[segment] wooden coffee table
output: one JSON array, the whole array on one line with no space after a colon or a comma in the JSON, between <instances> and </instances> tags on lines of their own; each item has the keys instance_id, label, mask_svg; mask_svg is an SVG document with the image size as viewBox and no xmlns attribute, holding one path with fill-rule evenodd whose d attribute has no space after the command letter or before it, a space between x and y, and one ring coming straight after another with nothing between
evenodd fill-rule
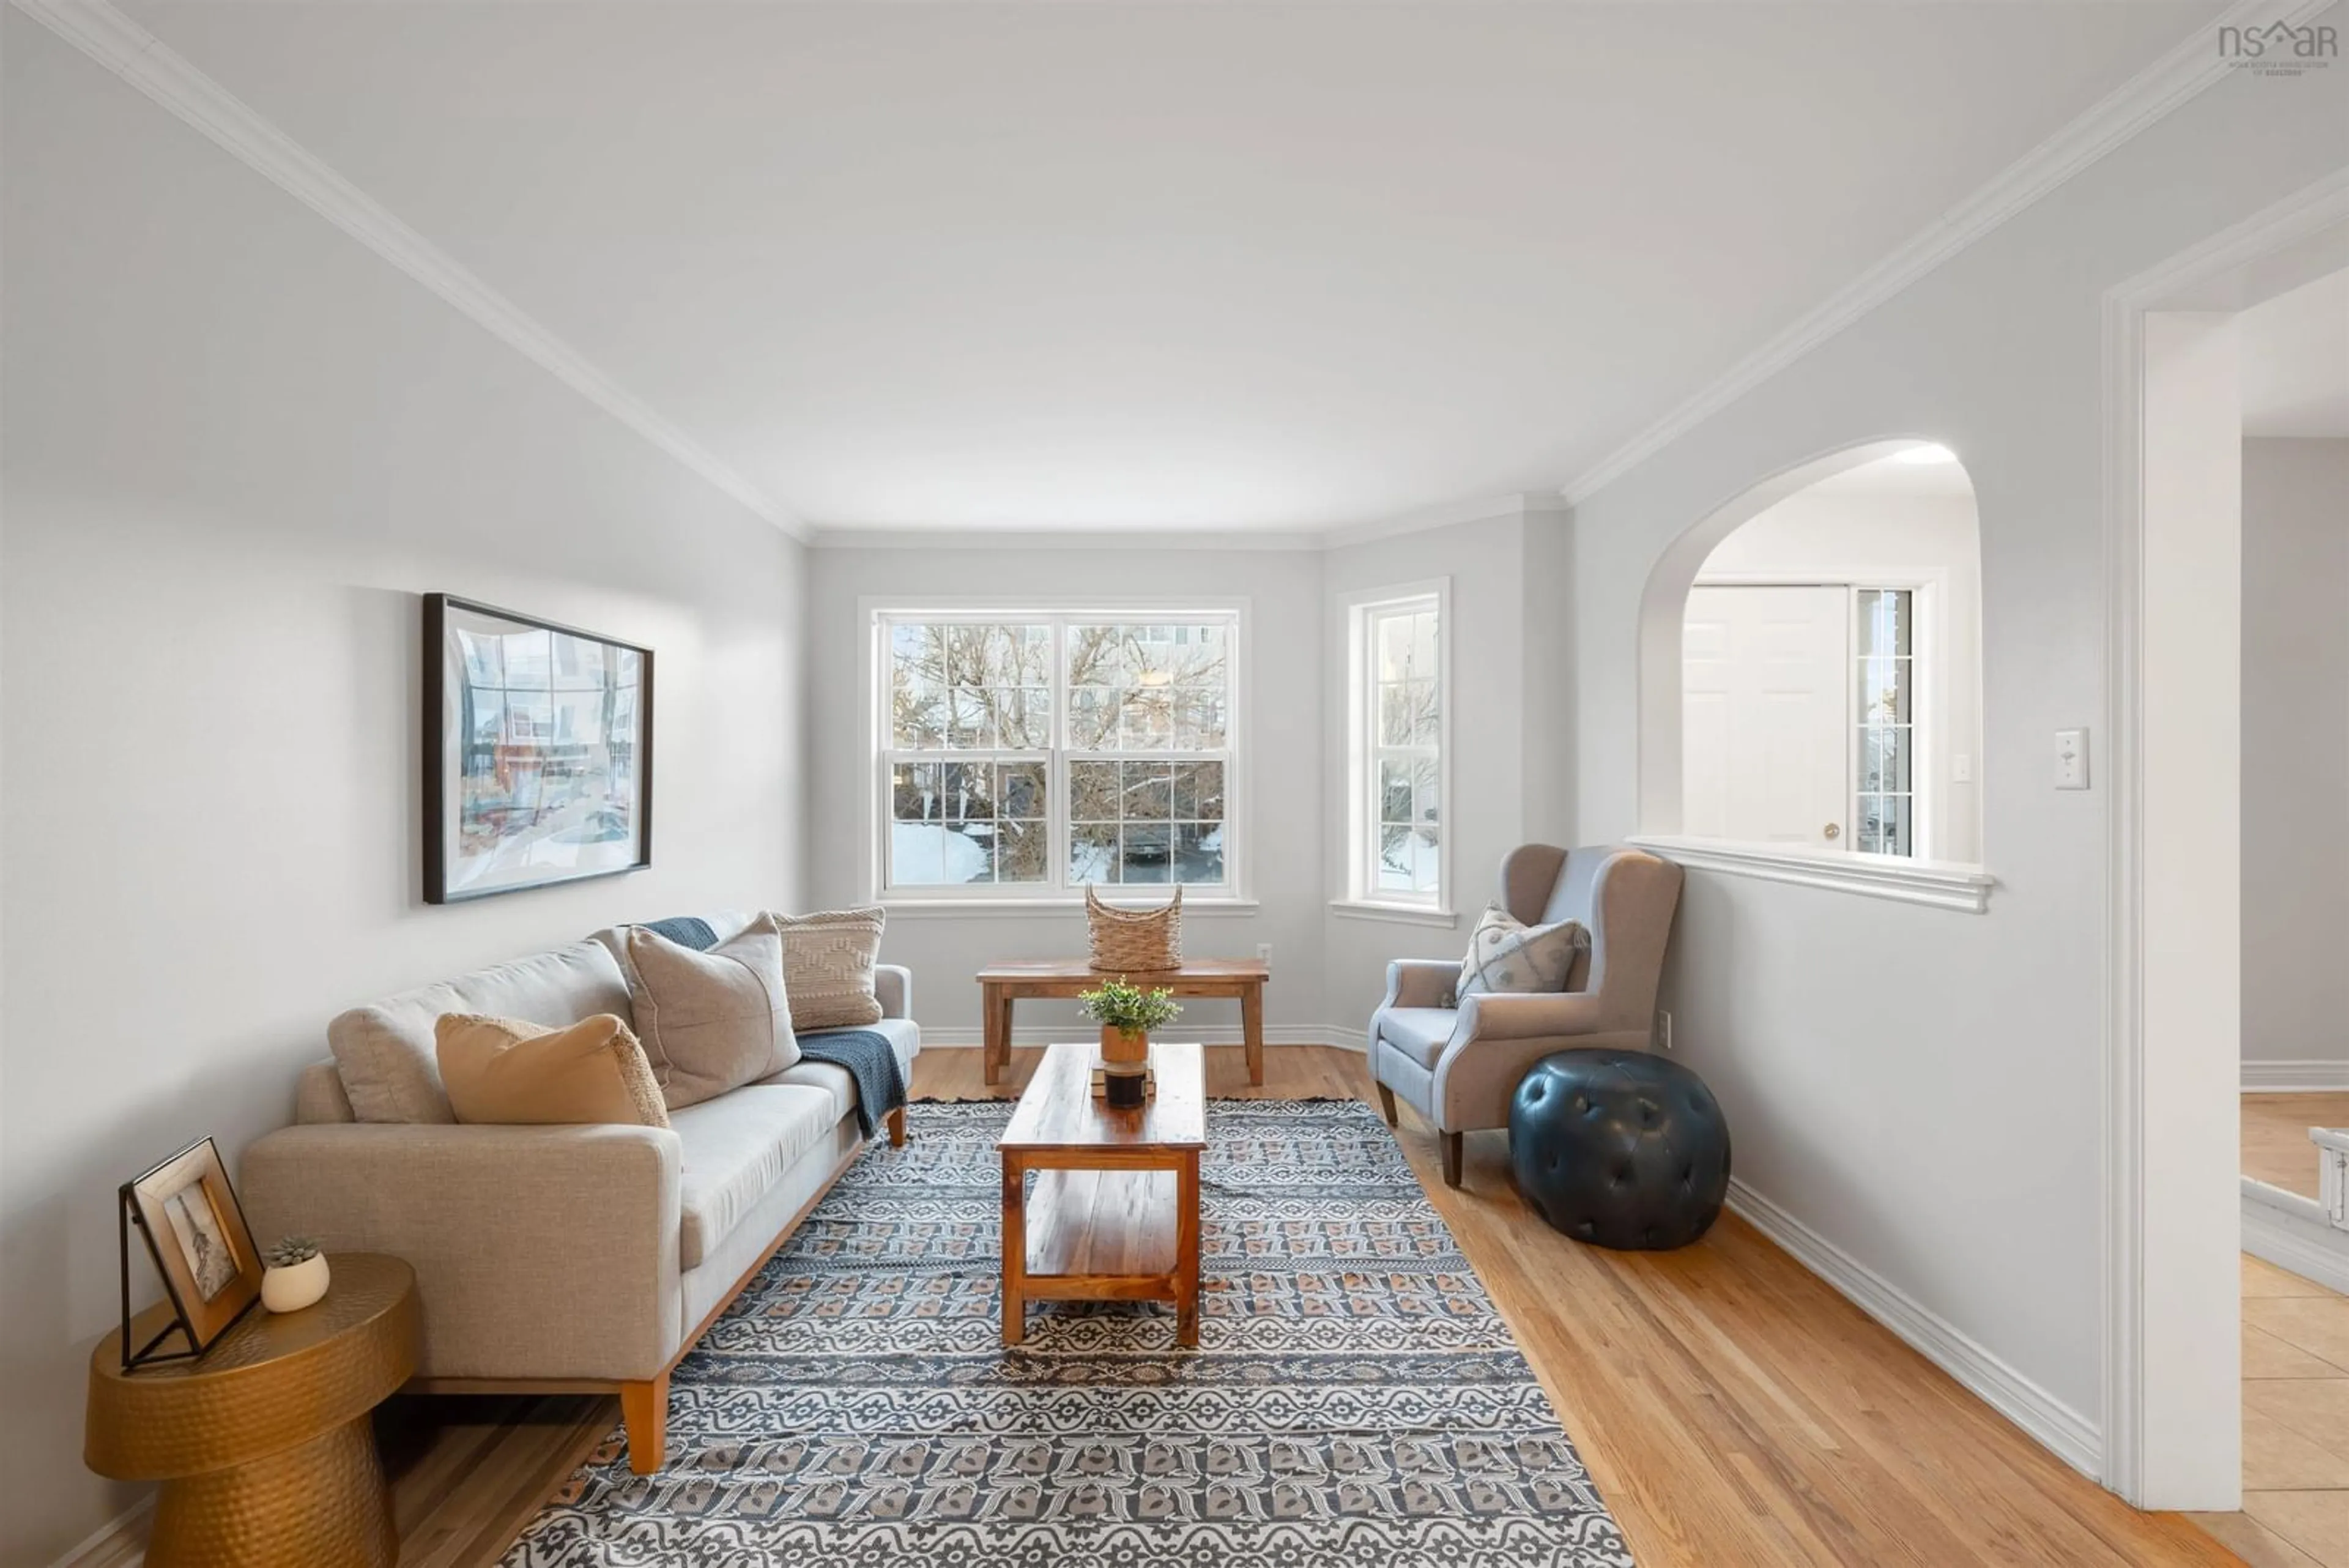
<instances>
[{"instance_id":1,"label":"wooden coffee table","mask_svg":"<svg viewBox=\"0 0 2349 1568\"><path fill-rule=\"evenodd\" d=\"M1009 1056L1014 1003L1023 998L1072 998L1114 977L1092 969L1085 959L1005 962L987 966L975 975L983 991L983 1074L987 1085L998 1083ZM1269 978L1269 965L1261 960L1200 959L1188 961L1174 971L1127 973L1122 977L1139 986L1168 989L1179 997L1236 998L1240 1003L1245 1054L1251 1085L1263 1084L1263 990Z\"/></svg>"},{"instance_id":2,"label":"wooden coffee table","mask_svg":"<svg viewBox=\"0 0 2349 1568\"><path fill-rule=\"evenodd\" d=\"M1002 1338L1007 1346L1022 1343L1026 1304L1032 1300L1167 1300L1175 1304L1179 1345L1197 1346L1200 1267L1200 1155L1206 1146L1203 1048L1196 1044L1152 1042L1156 1094L1142 1109L1112 1110L1091 1096L1091 1074L1098 1048L1089 1044L1050 1044L999 1142L1002 1168Z\"/></svg>"}]
</instances>

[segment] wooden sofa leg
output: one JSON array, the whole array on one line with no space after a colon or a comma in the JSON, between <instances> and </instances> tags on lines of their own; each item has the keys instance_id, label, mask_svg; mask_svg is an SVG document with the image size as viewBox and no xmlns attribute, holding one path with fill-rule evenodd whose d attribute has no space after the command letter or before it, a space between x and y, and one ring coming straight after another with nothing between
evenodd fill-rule
<instances>
[{"instance_id":1,"label":"wooden sofa leg","mask_svg":"<svg viewBox=\"0 0 2349 1568\"><path fill-rule=\"evenodd\" d=\"M908 1139L905 1108L902 1106L886 1112L885 1118L892 1147L903 1147Z\"/></svg>"},{"instance_id":2,"label":"wooden sofa leg","mask_svg":"<svg viewBox=\"0 0 2349 1568\"><path fill-rule=\"evenodd\" d=\"M647 1475L658 1472L665 1463L666 1428L668 1406L669 1376L666 1372L649 1381L624 1382L620 1387L623 1419L627 1435L630 1468L635 1474Z\"/></svg>"},{"instance_id":3,"label":"wooden sofa leg","mask_svg":"<svg viewBox=\"0 0 2349 1568\"><path fill-rule=\"evenodd\" d=\"M1392 1088L1384 1083L1379 1083L1376 1086L1379 1098L1386 1123L1392 1127L1399 1126L1398 1107Z\"/></svg>"},{"instance_id":4,"label":"wooden sofa leg","mask_svg":"<svg viewBox=\"0 0 2349 1568\"><path fill-rule=\"evenodd\" d=\"M1445 1185L1456 1189L1462 1185L1463 1151L1464 1133L1454 1131L1441 1134L1443 1175Z\"/></svg>"}]
</instances>

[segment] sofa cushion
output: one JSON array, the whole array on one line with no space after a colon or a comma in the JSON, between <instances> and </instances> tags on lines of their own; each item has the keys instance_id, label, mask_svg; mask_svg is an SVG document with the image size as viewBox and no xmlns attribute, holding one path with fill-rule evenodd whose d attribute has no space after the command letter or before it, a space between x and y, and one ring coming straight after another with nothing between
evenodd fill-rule
<instances>
[{"instance_id":1,"label":"sofa cushion","mask_svg":"<svg viewBox=\"0 0 2349 1568\"><path fill-rule=\"evenodd\" d=\"M809 1031L869 1025L885 1016L874 990L874 966L885 920L885 911L878 905L797 916L771 915L783 933L787 984L796 1026Z\"/></svg>"},{"instance_id":2,"label":"sofa cushion","mask_svg":"<svg viewBox=\"0 0 2349 1568\"><path fill-rule=\"evenodd\" d=\"M831 1095L810 1085L771 1083L749 1085L672 1112L671 1125L680 1139L680 1266L690 1271L719 1248L736 1225L808 1150L823 1141L839 1118Z\"/></svg>"},{"instance_id":3,"label":"sofa cushion","mask_svg":"<svg viewBox=\"0 0 2349 1568\"><path fill-rule=\"evenodd\" d=\"M621 1124L667 1127L670 1122L641 1046L625 1022L614 1014L599 1014L558 1031L526 1022L451 1013L440 1019L436 1030L440 1076L458 1121L467 1124L526 1125Z\"/></svg>"},{"instance_id":4,"label":"sofa cushion","mask_svg":"<svg viewBox=\"0 0 2349 1568\"><path fill-rule=\"evenodd\" d=\"M601 1012L631 1019L630 994L618 965L605 947L584 941L415 989L345 1012L328 1024L328 1043L356 1119L370 1123L453 1123L455 1118L438 1074L434 1027L442 1014L468 1013L522 1019L550 1027L564 1027Z\"/></svg>"},{"instance_id":5,"label":"sofa cushion","mask_svg":"<svg viewBox=\"0 0 2349 1568\"><path fill-rule=\"evenodd\" d=\"M1454 1010L1439 1008L1388 1008L1380 1013L1379 1034L1381 1041L1431 1071L1452 1036L1459 1016Z\"/></svg>"},{"instance_id":6,"label":"sofa cushion","mask_svg":"<svg viewBox=\"0 0 2349 1568\"><path fill-rule=\"evenodd\" d=\"M669 1110L676 1111L770 1075L799 1060L784 981L781 934L772 920L763 918L707 952L698 952L642 926L626 929L624 950L637 1034Z\"/></svg>"}]
</instances>

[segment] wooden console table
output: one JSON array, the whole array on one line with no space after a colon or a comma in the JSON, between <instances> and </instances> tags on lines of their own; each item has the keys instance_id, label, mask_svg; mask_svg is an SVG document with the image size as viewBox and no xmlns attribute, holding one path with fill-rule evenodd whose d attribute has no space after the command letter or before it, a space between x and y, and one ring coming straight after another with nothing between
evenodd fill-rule
<instances>
[{"instance_id":1,"label":"wooden console table","mask_svg":"<svg viewBox=\"0 0 2349 1568\"><path fill-rule=\"evenodd\" d=\"M980 970L975 977L983 988L984 1081L990 1085L999 1082L1010 1051L1014 1002L1022 998L1073 998L1113 977L1092 969L1084 959L999 963ZM1250 1084L1263 1084L1263 989L1269 978L1268 963L1256 960L1202 959L1187 961L1177 970L1123 975L1138 986L1166 989L1182 997L1234 998L1240 1002L1245 1052Z\"/></svg>"},{"instance_id":2,"label":"wooden console table","mask_svg":"<svg viewBox=\"0 0 2349 1568\"><path fill-rule=\"evenodd\" d=\"M1002 1181L1002 1340L1009 1346L1023 1343L1025 1305L1039 1299L1112 1301L1165 1300L1175 1304L1177 1345L1196 1348L1201 1262L1200 1160L1206 1143L1203 1050L1196 1044L1153 1042L1150 1047L1157 1093L1143 1108L1111 1108L1091 1095L1095 1045L1067 1042L1050 1045L999 1143ZM1032 1194L1026 1184L1030 1171L1038 1175Z\"/></svg>"}]
</instances>

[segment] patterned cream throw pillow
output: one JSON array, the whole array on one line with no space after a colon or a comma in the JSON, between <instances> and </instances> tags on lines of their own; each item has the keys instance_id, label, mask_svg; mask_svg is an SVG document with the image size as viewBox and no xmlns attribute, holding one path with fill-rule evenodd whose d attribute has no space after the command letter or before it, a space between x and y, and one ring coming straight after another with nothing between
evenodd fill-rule
<instances>
[{"instance_id":1,"label":"patterned cream throw pillow","mask_svg":"<svg viewBox=\"0 0 2349 1568\"><path fill-rule=\"evenodd\" d=\"M1577 921L1568 920L1545 926L1526 926L1496 904L1488 907L1475 929L1456 988L1455 999L1474 994L1564 992L1578 953L1588 945L1588 931Z\"/></svg>"},{"instance_id":2,"label":"patterned cream throw pillow","mask_svg":"<svg viewBox=\"0 0 2349 1568\"><path fill-rule=\"evenodd\" d=\"M872 906L798 916L768 915L782 933L786 982L794 1025L807 1031L867 1026L880 1021L884 1012L874 994L874 971L886 916L881 907Z\"/></svg>"}]
</instances>

